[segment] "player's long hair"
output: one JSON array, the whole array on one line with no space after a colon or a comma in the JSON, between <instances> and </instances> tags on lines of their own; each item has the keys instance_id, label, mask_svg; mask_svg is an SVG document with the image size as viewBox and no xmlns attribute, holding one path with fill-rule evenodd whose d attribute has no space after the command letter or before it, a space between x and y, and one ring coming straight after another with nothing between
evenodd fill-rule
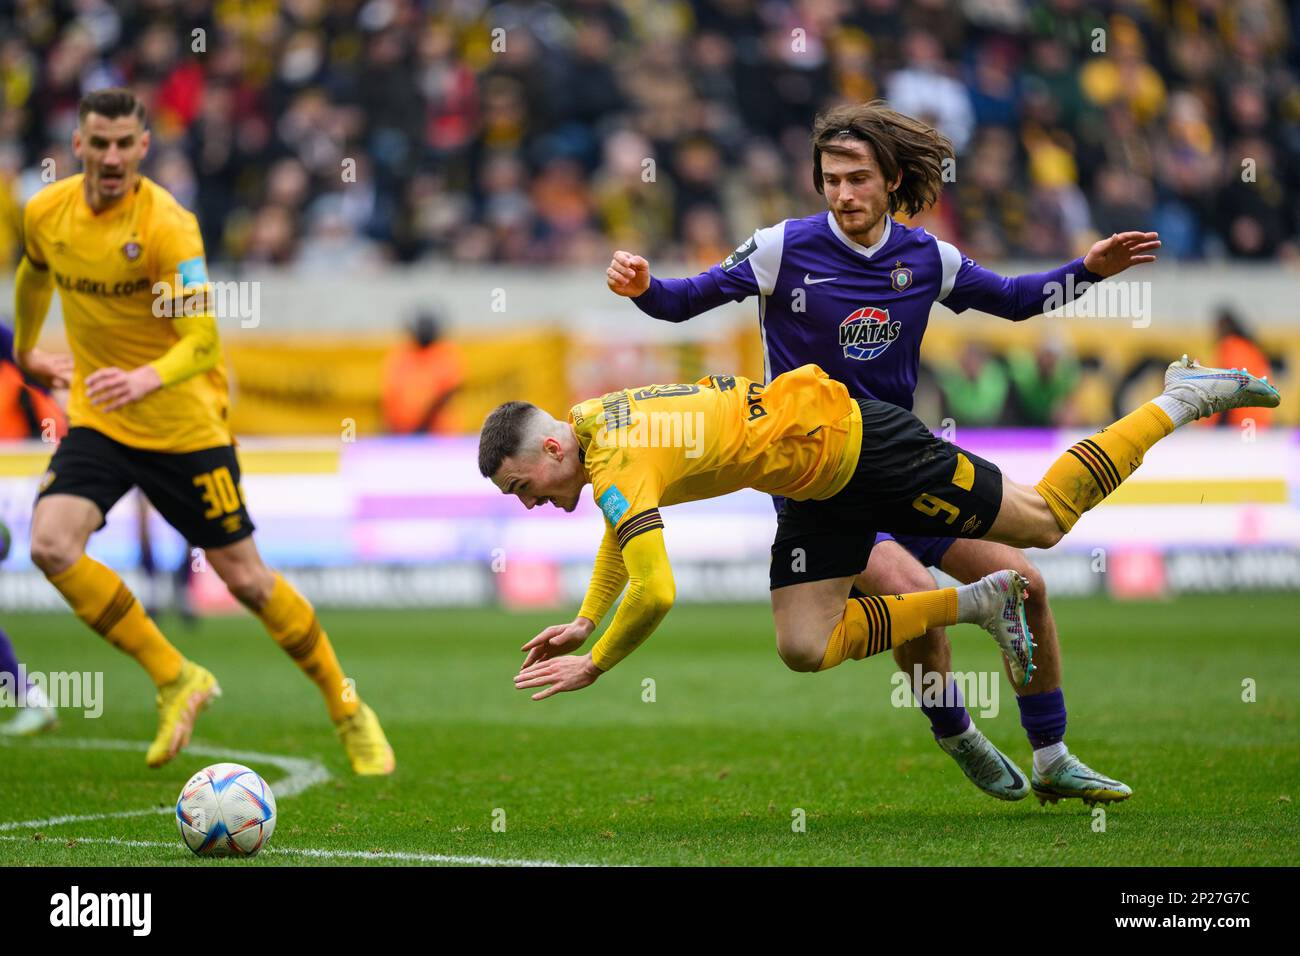
<instances>
[{"instance_id":1,"label":"player's long hair","mask_svg":"<svg viewBox=\"0 0 1300 956\"><path fill-rule=\"evenodd\" d=\"M937 202L943 183L944 161L954 159L955 152L952 142L931 126L888 107L883 100L877 99L865 103L836 106L820 113L813 122L812 135L814 188L823 195L822 152L847 155L848 151L834 143L840 136L848 136L867 143L873 148L877 162L887 183L893 182L901 170L902 175L899 187L889 194L890 213L900 210L913 217Z\"/></svg>"}]
</instances>

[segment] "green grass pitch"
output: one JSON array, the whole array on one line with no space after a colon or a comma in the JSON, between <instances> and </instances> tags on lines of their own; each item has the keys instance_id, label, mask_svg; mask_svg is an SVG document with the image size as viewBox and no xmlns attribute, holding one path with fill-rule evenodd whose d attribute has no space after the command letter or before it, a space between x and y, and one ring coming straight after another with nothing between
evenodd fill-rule
<instances>
[{"instance_id":1,"label":"green grass pitch","mask_svg":"<svg viewBox=\"0 0 1300 956\"><path fill-rule=\"evenodd\" d=\"M1057 601L1070 720L1067 742L1086 762L1133 785L1134 798L1107 810L1104 833L1078 800L1041 808L1033 798L1008 805L978 793L935 745L920 711L890 706L892 660L853 661L828 674L792 674L777 659L766 606L678 607L646 646L590 688L535 704L511 687L520 644L559 615L476 611L326 612L321 616L358 691L380 713L398 756L398 772L385 780L352 778L315 689L249 617L209 620L188 634L172 619L163 622L183 651L216 672L226 694L200 721L194 743L203 748L156 772L144 767L143 750L154 729L152 687L134 664L66 615L9 615L4 622L29 670L103 670L106 704L99 720L66 713L57 733L0 744L0 864L208 866L451 863L518 861L591 864L1052 865L1277 865L1300 859L1296 806L1300 776L1300 658L1295 650L1295 595L1233 595L1131 605L1084 599ZM268 851L251 861L200 861L181 844L171 808L189 773L241 750L317 761L331 777L279 802L279 823ZM999 715L976 720L1027 772L1031 759L1010 688L1001 680ZM972 627L951 628L955 670L993 670L999 663L989 638ZM245 759L274 785L288 771L269 763ZM1255 680L1257 701L1242 702L1244 678ZM643 701L645 678L654 679L654 702Z\"/></svg>"}]
</instances>

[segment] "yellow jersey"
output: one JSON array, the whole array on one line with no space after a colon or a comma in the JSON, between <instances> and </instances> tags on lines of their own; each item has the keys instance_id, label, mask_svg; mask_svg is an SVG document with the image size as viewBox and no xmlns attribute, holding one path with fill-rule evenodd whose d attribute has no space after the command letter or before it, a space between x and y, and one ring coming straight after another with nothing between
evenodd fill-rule
<instances>
[{"instance_id":1,"label":"yellow jersey","mask_svg":"<svg viewBox=\"0 0 1300 956\"><path fill-rule=\"evenodd\" d=\"M634 536L663 526L657 510L661 506L724 495L746 487L799 500L829 498L845 487L854 472L861 447L861 410L843 384L833 380L817 365L806 365L776 377L768 386L737 376L708 376L693 384L655 385L613 392L575 405L569 413L596 501L622 547Z\"/></svg>"},{"instance_id":2,"label":"yellow jersey","mask_svg":"<svg viewBox=\"0 0 1300 956\"><path fill-rule=\"evenodd\" d=\"M129 371L161 358L180 337L169 314L174 293L208 288L204 250L196 218L159 185L141 176L133 190L113 205L96 214L85 200L82 173L46 186L29 201L24 212L24 239L28 257L37 267L49 268L61 299L65 328L75 365L68 409L69 425L89 427L133 448L178 453L231 444L233 440L228 424L228 387L224 364L220 359L211 370L159 389L137 401L105 414L86 399L84 381L95 370L113 366Z\"/></svg>"}]
</instances>

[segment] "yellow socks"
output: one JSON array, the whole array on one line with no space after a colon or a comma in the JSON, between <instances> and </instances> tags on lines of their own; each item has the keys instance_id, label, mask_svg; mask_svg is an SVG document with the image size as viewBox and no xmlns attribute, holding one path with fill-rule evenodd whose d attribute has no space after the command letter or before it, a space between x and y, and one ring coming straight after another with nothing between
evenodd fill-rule
<instances>
[{"instance_id":1,"label":"yellow socks","mask_svg":"<svg viewBox=\"0 0 1300 956\"><path fill-rule=\"evenodd\" d=\"M955 588L881 597L871 596L850 599L846 605L844 616L831 634L819 670L827 670L851 658L857 660L883 652L922 635L931 627L945 626L957 623L957 592Z\"/></svg>"},{"instance_id":2,"label":"yellow socks","mask_svg":"<svg viewBox=\"0 0 1300 956\"><path fill-rule=\"evenodd\" d=\"M277 572L271 596L257 614L272 637L319 687L332 720L337 721L358 711L359 700L355 692L344 684L344 676L331 644L310 603Z\"/></svg>"},{"instance_id":3,"label":"yellow socks","mask_svg":"<svg viewBox=\"0 0 1300 956\"><path fill-rule=\"evenodd\" d=\"M79 618L113 645L134 658L147 672L156 685L160 687L175 680L180 674L183 657L167 640L116 572L83 553L70 568L48 579L60 592Z\"/></svg>"},{"instance_id":4,"label":"yellow socks","mask_svg":"<svg viewBox=\"0 0 1300 956\"><path fill-rule=\"evenodd\" d=\"M1054 462L1036 488L1047 504L1062 531L1068 532L1082 515L1106 497L1141 464L1146 450L1173 431L1175 426L1169 415L1154 402L1148 402L1124 418L1094 435L1075 444Z\"/></svg>"}]
</instances>

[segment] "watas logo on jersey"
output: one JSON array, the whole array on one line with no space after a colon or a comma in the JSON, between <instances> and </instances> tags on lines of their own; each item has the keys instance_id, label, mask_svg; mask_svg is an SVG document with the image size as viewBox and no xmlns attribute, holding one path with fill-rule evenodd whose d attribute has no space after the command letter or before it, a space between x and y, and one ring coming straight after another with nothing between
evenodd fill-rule
<instances>
[{"instance_id":1,"label":"watas logo on jersey","mask_svg":"<svg viewBox=\"0 0 1300 956\"><path fill-rule=\"evenodd\" d=\"M857 360L872 360L885 351L901 332L901 322L890 319L888 310L869 306L854 311L839 326L839 341L845 357Z\"/></svg>"}]
</instances>

